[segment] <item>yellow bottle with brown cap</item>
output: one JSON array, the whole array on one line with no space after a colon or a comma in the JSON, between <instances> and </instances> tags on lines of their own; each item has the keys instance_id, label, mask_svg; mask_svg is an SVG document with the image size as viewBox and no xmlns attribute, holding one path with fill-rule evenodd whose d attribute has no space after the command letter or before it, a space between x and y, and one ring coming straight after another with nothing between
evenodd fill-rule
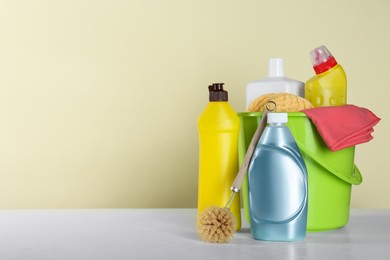
<instances>
[{"instance_id":1,"label":"yellow bottle with brown cap","mask_svg":"<svg viewBox=\"0 0 390 260\"><path fill-rule=\"evenodd\" d=\"M238 150L239 118L228 102L228 96L227 91L223 90L223 83L216 83L209 86L209 103L198 119L199 149L199 171L198 194L198 213L211 206L224 207L228 201L231 194L231 186L238 171ZM235 218L236 224L236 230L241 229L240 201L237 195L230 209Z\"/></svg>"}]
</instances>

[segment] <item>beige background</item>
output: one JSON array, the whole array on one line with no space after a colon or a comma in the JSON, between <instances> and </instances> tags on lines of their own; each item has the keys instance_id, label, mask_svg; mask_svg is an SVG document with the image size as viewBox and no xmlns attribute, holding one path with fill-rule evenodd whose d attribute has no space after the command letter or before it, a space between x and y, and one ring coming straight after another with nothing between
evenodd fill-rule
<instances>
[{"instance_id":1,"label":"beige background","mask_svg":"<svg viewBox=\"0 0 390 260\"><path fill-rule=\"evenodd\" d=\"M304 81L314 74L307 52L324 43L345 68L349 80L348 93L349 103L369 108L383 119L374 131L374 141L356 147L356 162L365 178L363 184L353 187L352 207L390 208L389 135L390 127L386 117L389 112L390 36L390 0L363 1L341 0L319 1L228 1L224 0L202 1L163 0L115 1L111 0L89 1L16 0L0 2L0 208L115 207L195 207L197 196L197 172L198 146L196 120L207 103L207 84L214 82L225 82L233 109L243 112L245 101L245 85L250 81L266 76L268 57L284 57L287 76Z\"/></svg>"}]
</instances>

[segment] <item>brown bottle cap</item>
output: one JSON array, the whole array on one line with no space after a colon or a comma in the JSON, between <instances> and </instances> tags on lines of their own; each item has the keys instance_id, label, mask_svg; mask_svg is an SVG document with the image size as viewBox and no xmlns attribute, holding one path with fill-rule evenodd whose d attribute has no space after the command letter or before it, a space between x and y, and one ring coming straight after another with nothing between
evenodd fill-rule
<instances>
[{"instance_id":1,"label":"brown bottle cap","mask_svg":"<svg viewBox=\"0 0 390 260\"><path fill-rule=\"evenodd\" d=\"M228 101L228 92L224 90L223 91L223 87L224 83L214 83L211 85L209 85L209 101Z\"/></svg>"}]
</instances>

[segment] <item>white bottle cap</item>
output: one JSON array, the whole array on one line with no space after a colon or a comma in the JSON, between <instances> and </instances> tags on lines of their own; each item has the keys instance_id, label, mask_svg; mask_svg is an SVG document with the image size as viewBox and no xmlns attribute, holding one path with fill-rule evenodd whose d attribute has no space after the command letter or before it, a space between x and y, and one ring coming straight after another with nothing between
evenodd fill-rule
<instances>
[{"instance_id":1,"label":"white bottle cap","mask_svg":"<svg viewBox=\"0 0 390 260\"><path fill-rule=\"evenodd\" d=\"M288 122L288 117L287 113L275 113L271 112L269 113L268 114L267 123L270 124L284 124Z\"/></svg>"},{"instance_id":2,"label":"white bottle cap","mask_svg":"<svg viewBox=\"0 0 390 260\"><path fill-rule=\"evenodd\" d=\"M270 58L268 64L268 77L284 77L284 60L281 58Z\"/></svg>"},{"instance_id":3,"label":"white bottle cap","mask_svg":"<svg viewBox=\"0 0 390 260\"><path fill-rule=\"evenodd\" d=\"M311 61L313 65L313 66L317 66L326 62L332 57L332 55L328 49L323 45L311 51L310 54Z\"/></svg>"}]
</instances>

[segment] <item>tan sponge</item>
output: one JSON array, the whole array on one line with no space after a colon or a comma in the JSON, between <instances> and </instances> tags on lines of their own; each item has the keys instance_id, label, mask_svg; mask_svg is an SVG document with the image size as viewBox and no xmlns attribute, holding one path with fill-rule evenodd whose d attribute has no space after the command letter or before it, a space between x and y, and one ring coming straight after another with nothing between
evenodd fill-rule
<instances>
[{"instance_id":1,"label":"tan sponge","mask_svg":"<svg viewBox=\"0 0 390 260\"><path fill-rule=\"evenodd\" d=\"M276 108L272 111L277 112L296 112L301 111L307 109L313 108L311 102L306 99L296 95L288 93L268 93L270 94L265 94L258 97L251 103L246 112L263 112L266 110L266 106L268 102L273 102L276 104ZM269 109L273 108L273 104L269 104Z\"/></svg>"}]
</instances>

